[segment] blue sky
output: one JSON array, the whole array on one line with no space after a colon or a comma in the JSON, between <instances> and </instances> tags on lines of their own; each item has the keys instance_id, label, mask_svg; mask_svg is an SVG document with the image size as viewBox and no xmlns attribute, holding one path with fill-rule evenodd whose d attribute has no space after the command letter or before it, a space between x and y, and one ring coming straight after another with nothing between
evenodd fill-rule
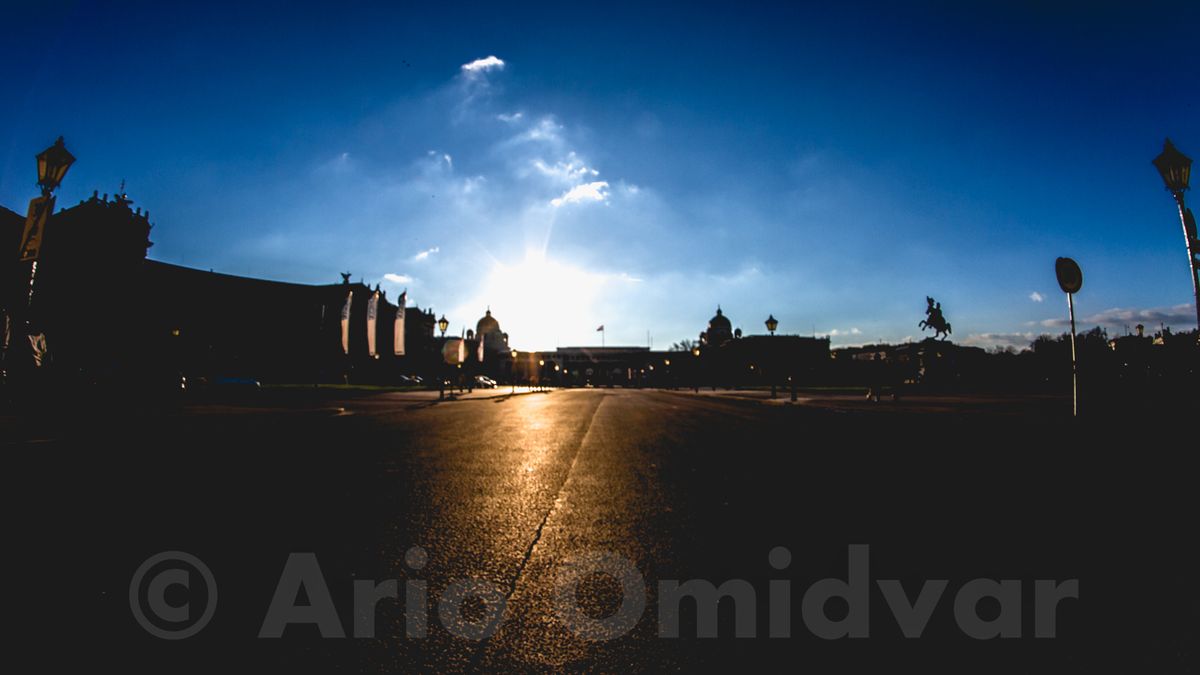
<instances>
[{"instance_id":1,"label":"blue sky","mask_svg":"<svg viewBox=\"0 0 1200 675\"><path fill-rule=\"evenodd\" d=\"M61 134L79 159L60 191L60 206L125 183L131 198L152 212L155 259L238 274L309 283L337 282L342 270L445 314L454 327L471 326L489 304L516 346L534 349L599 342L595 327L605 324L608 344L645 344L649 332L657 349L700 333L717 305L749 334L773 313L785 333L832 335L834 345L919 339L926 294L941 301L960 343L1023 345L1039 333L1061 331L1067 308L1054 280L1053 259L1072 255L1084 269L1085 284L1075 303L1083 323L1119 332L1134 324L1190 326L1194 316L1186 255L1174 206L1150 163L1167 135L1186 153L1200 155L1200 83L1196 55L1200 13L1194 5L1154 3L793 3L663 4L459 3L444 8L402 3L195 3L4 2L0 160L0 202L19 213L35 192L32 156Z\"/></svg>"}]
</instances>

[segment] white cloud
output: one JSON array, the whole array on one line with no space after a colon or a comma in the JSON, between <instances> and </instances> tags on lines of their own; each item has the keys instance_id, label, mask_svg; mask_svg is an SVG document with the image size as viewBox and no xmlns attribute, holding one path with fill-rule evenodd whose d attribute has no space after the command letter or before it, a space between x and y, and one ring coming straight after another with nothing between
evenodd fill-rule
<instances>
[{"instance_id":1,"label":"white cloud","mask_svg":"<svg viewBox=\"0 0 1200 675\"><path fill-rule=\"evenodd\" d=\"M505 62L494 55L489 56L475 60L461 66L462 71L470 75L487 71L493 69L503 69Z\"/></svg>"},{"instance_id":2,"label":"white cloud","mask_svg":"<svg viewBox=\"0 0 1200 675\"><path fill-rule=\"evenodd\" d=\"M516 140L543 141L555 143L561 141L561 132L563 128L555 119L553 116L544 116Z\"/></svg>"},{"instance_id":3,"label":"white cloud","mask_svg":"<svg viewBox=\"0 0 1200 675\"><path fill-rule=\"evenodd\" d=\"M481 188L486 182L486 178L481 175L466 178L462 183L462 193L466 195L470 194Z\"/></svg>"},{"instance_id":4,"label":"white cloud","mask_svg":"<svg viewBox=\"0 0 1200 675\"><path fill-rule=\"evenodd\" d=\"M831 337L848 336L854 336L861 335L862 331L858 327L853 327L847 330L833 329L827 334Z\"/></svg>"},{"instance_id":5,"label":"white cloud","mask_svg":"<svg viewBox=\"0 0 1200 675\"><path fill-rule=\"evenodd\" d=\"M565 192L561 197L551 200L551 205L555 207L560 207L569 203L577 203L587 201L606 201L608 196L607 191L609 184L605 181L598 181L589 183L578 185Z\"/></svg>"},{"instance_id":6,"label":"white cloud","mask_svg":"<svg viewBox=\"0 0 1200 675\"><path fill-rule=\"evenodd\" d=\"M1161 323L1170 326L1185 326L1195 323L1195 307L1190 303L1186 303L1169 307L1139 309L1133 308L1111 308L1077 320L1077 324L1097 325L1116 328L1139 323L1151 326ZM1035 322L1040 326L1050 328L1063 328L1069 326L1069 318L1061 317Z\"/></svg>"},{"instance_id":7,"label":"white cloud","mask_svg":"<svg viewBox=\"0 0 1200 675\"><path fill-rule=\"evenodd\" d=\"M1044 301L1044 296L1038 292L1034 290L1029 296L1030 300L1037 303L1040 303Z\"/></svg>"},{"instance_id":8,"label":"white cloud","mask_svg":"<svg viewBox=\"0 0 1200 675\"><path fill-rule=\"evenodd\" d=\"M384 274L384 280L394 283L401 284L406 284L410 283L414 280L411 276L392 273Z\"/></svg>"},{"instance_id":9,"label":"white cloud","mask_svg":"<svg viewBox=\"0 0 1200 675\"><path fill-rule=\"evenodd\" d=\"M986 348L996 348L1013 347L1019 349L1024 349L1029 347L1035 336L1033 332L1016 332L1014 333L977 333L969 335L960 342L965 345Z\"/></svg>"},{"instance_id":10,"label":"white cloud","mask_svg":"<svg viewBox=\"0 0 1200 675\"><path fill-rule=\"evenodd\" d=\"M523 117L523 113L519 111L509 114L500 113L496 116L498 120L511 124L520 121Z\"/></svg>"},{"instance_id":11,"label":"white cloud","mask_svg":"<svg viewBox=\"0 0 1200 675\"><path fill-rule=\"evenodd\" d=\"M574 151L567 154L566 160L556 162L554 165L549 165L541 158L533 160L533 166L542 174L562 182L573 183L586 178L598 176L599 172L595 169L587 166L579 159Z\"/></svg>"},{"instance_id":12,"label":"white cloud","mask_svg":"<svg viewBox=\"0 0 1200 675\"><path fill-rule=\"evenodd\" d=\"M436 246L427 249L419 252L413 256L413 261L422 261L439 252L440 248Z\"/></svg>"}]
</instances>

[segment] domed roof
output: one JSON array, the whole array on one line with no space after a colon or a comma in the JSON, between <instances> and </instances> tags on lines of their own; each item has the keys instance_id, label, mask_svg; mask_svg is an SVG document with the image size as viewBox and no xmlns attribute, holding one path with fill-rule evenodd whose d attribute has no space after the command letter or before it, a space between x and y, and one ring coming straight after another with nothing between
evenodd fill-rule
<instances>
[{"instance_id":1,"label":"domed roof","mask_svg":"<svg viewBox=\"0 0 1200 675\"><path fill-rule=\"evenodd\" d=\"M494 332L500 332L500 327L498 321L493 317L488 307L485 316L477 321L476 331L476 335L485 335Z\"/></svg>"},{"instance_id":2,"label":"domed roof","mask_svg":"<svg viewBox=\"0 0 1200 675\"><path fill-rule=\"evenodd\" d=\"M715 328L723 328L728 331L731 327L731 322L724 316L722 311L719 306L717 307L716 314L709 322L710 329Z\"/></svg>"}]
</instances>

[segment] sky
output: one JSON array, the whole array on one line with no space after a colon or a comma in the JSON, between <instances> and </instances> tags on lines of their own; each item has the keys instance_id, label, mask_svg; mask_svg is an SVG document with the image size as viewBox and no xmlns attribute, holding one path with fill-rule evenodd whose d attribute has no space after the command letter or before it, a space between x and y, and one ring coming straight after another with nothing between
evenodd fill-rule
<instances>
[{"instance_id":1,"label":"sky","mask_svg":"<svg viewBox=\"0 0 1200 675\"><path fill-rule=\"evenodd\" d=\"M37 191L33 156L61 135L78 159L58 192L60 207L120 186L152 216L153 259L221 272L302 283L338 283L340 271L446 316L456 333L491 309L514 346L527 350L593 344L624 345L667 346L699 335L718 306L746 334L762 333L770 313L783 333L830 336L834 346L920 339L926 295L941 302L957 343L1024 347L1040 333L1062 333L1068 313L1052 269L1058 255L1077 259L1086 279L1074 302L1081 325L1121 334L1138 323L1194 328L1193 295L1178 213L1150 162L1168 135L1185 154L1200 155L1200 5L1147 2L543 3L193 3L0 0L6 19L0 23L0 204L20 213Z\"/></svg>"}]
</instances>

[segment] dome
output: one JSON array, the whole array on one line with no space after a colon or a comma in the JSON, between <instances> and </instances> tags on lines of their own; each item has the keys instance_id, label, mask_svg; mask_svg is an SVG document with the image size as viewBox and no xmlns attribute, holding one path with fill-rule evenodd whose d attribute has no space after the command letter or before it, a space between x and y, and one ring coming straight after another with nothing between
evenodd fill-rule
<instances>
[{"instance_id":1,"label":"dome","mask_svg":"<svg viewBox=\"0 0 1200 675\"><path fill-rule=\"evenodd\" d=\"M724 316L722 311L718 305L715 316L709 321L707 330L703 334L703 343L713 346L720 346L734 337L730 320Z\"/></svg>"},{"instance_id":2,"label":"dome","mask_svg":"<svg viewBox=\"0 0 1200 675\"><path fill-rule=\"evenodd\" d=\"M475 334L481 336L496 332L500 332L500 327L498 322L492 315L489 308L486 312L485 316L480 319L477 323Z\"/></svg>"},{"instance_id":3,"label":"dome","mask_svg":"<svg viewBox=\"0 0 1200 675\"><path fill-rule=\"evenodd\" d=\"M731 323L723 314L723 313L719 306L716 311L716 315L708 323L710 329L723 329L727 331L731 329Z\"/></svg>"}]
</instances>

